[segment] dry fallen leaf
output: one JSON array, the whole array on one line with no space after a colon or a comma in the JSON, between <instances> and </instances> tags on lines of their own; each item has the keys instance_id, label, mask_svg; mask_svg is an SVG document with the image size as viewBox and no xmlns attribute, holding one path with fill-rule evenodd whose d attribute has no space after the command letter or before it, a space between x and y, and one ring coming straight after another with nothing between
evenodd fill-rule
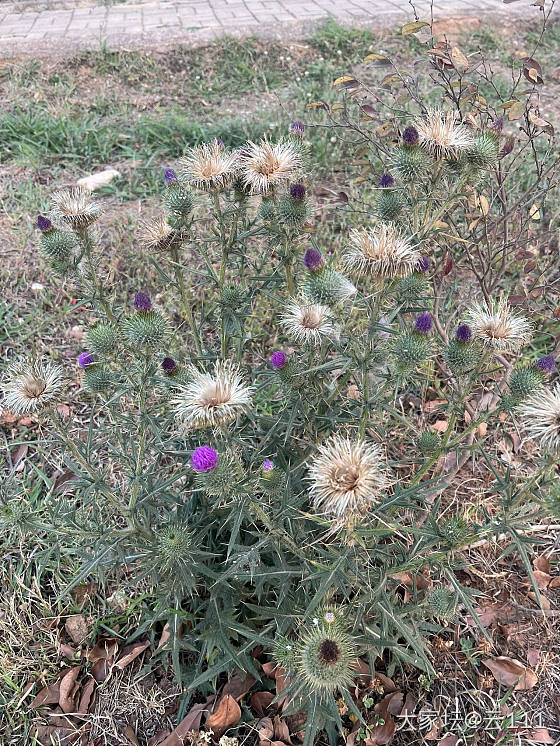
<instances>
[{"instance_id":1,"label":"dry fallen leaf","mask_svg":"<svg viewBox=\"0 0 560 746\"><path fill-rule=\"evenodd\" d=\"M489 669L496 680L508 687L514 687L515 690L521 691L530 690L536 685L538 678L534 671L519 661L505 656L483 660L482 663Z\"/></svg>"},{"instance_id":2,"label":"dry fallen leaf","mask_svg":"<svg viewBox=\"0 0 560 746\"><path fill-rule=\"evenodd\" d=\"M43 706L58 704L60 695L60 681L56 681L41 689L40 691L35 697L29 706L32 709L36 709Z\"/></svg>"},{"instance_id":3,"label":"dry fallen leaf","mask_svg":"<svg viewBox=\"0 0 560 746\"><path fill-rule=\"evenodd\" d=\"M227 694L220 698L215 710L208 718L205 725L206 729L210 729L214 732L214 736L219 738L228 728L238 723L241 717L241 710L235 699L231 695Z\"/></svg>"},{"instance_id":4,"label":"dry fallen leaf","mask_svg":"<svg viewBox=\"0 0 560 746\"><path fill-rule=\"evenodd\" d=\"M160 746L183 746L187 740L187 734L192 731L199 731L202 715L210 709L215 698L214 696L208 698L205 703L196 703L174 730L165 739Z\"/></svg>"},{"instance_id":5,"label":"dry fallen leaf","mask_svg":"<svg viewBox=\"0 0 560 746\"><path fill-rule=\"evenodd\" d=\"M70 638L75 644L79 644L83 642L89 634L89 626L87 620L84 616L79 614L68 617L65 623L65 629Z\"/></svg>"},{"instance_id":6,"label":"dry fallen leaf","mask_svg":"<svg viewBox=\"0 0 560 746\"><path fill-rule=\"evenodd\" d=\"M222 691L222 696L228 694L238 701L245 696L256 682L255 678L248 673L245 678L241 678L238 674L234 674L225 685Z\"/></svg>"},{"instance_id":7,"label":"dry fallen leaf","mask_svg":"<svg viewBox=\"0 0 560 746\"><path fill-rule=\"evenodd\" d=\"M253 694L250 700L250 705L252 709L259 718L263 718L266 712L269 708L274 698L273 692L261 691Z\"/></svg>"},{"instance_id":8,"label":"dry fallen leaf","mask_svg":"<svg viewBox=\"0 0 560 746\"><path fill-rule=\"evenodd\" d=\"M60 682L59 703L64 713L69 713L75 711L74 692L74 688L79 674L81 670L81 666L77 666L70 669L63 677Z\"/></svg>"},{"instance_id":9,"label":"dry fallen leaf","mask_svg":"<svg viewBox=\"0 0 560 746\"><path fill-rule=\"evenodd\" d=\"M144 651L150 647L150 640L142 642L134 643L125 647L122 651L122 653L119 659L116 663L116 668L123 669L131 662L135 659Z\"/></svg>"}]
</instances>

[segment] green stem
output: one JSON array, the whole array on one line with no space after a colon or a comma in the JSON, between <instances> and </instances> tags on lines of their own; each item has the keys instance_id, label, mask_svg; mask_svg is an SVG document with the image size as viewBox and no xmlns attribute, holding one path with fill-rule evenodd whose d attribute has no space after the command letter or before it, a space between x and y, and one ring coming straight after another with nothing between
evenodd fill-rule
<instances>
[{"instance_id":1,"label":"green stem","mask_svg":"<svg viewBox=\"0 0 560 746\"><path fill-rule=\"evenodd\" d=\"M173 265L174 269L175 279L179 292L182 309L187 321L199 356L203 356L201 341L195 323L193 315L192 308L188 295L187 289L185 285L183 274L179 259L179 250L175 246L172 251Z\"/></svg>"}]
</instances>

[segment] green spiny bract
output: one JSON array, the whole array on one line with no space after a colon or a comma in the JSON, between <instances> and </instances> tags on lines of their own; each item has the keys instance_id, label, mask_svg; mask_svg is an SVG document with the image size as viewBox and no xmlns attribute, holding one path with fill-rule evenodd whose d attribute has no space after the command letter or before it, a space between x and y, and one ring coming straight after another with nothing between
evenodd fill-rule
<instances>
[{"instance_id":1,"label":"green spiny bract","mask_svg":"<svg viewBox=\"0 0 560 746\"><path fill-rule=\"evenodd\" d=\"M197 486L203 490L209 496L221 498L235 497L239 494L242 484L244 475L242 465L233 457L225 455L221 455L219 461L215 467L205 472L198 472L196 475Z\"/></svg>"},{"instance_id":2,"label":"green spiny bract","mask_svg":"<svg viewBox=\"0 0 560 746\"><path fill-rule=\"evenodd\" d=\"M285 227L289 229L297 229L302 227L309 215L308 205L306 199L294 199L288 194L282 196L278 202L278 215L280 223Z\"/></svg>"},{"instance_id":3,"label":"green spiny bract","mask_svg":"<svg viewBox=\"0 0 560 746\"><path fill-rule=\"evenodd\" d=\"M184 222L185 218L189 217L193 209L195 202L194 198L189 189L175 181L172 181L165 191L162 200L165 207L173 214L181 217ZM172 224L175 229L177 226Z\"/></svg>"},{"instance_id":4,"label":"green spiny bract","mask_svg":"<svg viewBox=\"0 0 560 746\"><path fill-rule=\"evenodd\" d=\"M499 405L499 410L504 413L509 414L514 413L521 403L520 397L516 396L509 391L506 391L501 394Z\"/></svg>"},{"instance_id":5,"label":"green spiny bract","mask_svg":"<svg viewBox=\"0 0 560 746\"><path fill-rule=\"evenodd\" d=\"M275 371L276 374L286 388L288 393L295 394L306 388L308 385L308 377L304 375L305 370L305 366L295 360L291 357L285 365Z\"/></svg>"},{"instance_id":6,"label":"green spiny bract","mask_svg":"<svg viewBox=\"0 0 560 746\"><path fill-rule=\"evenodd\" d=\"M544 494L543 501L546 507L552 516L560 520L560 484L557 477L548 491Z\"/></svg>"},{"instance_id":7,"label":"green spiny bract","mask_svg":"<svg viewBox=\"0 0 560 746\"><path fill-rule=\"evenodd\" d=\"M16 499L12 499L4 503L0 503L0 528L3 533L14 532L18 535L22 534L27 530L32 527L32 512L26 499L19 497Z\"/></svg>"},{"instance_id":8,"label":"green spiny bract","mask_svg":"<svg viewBox=\"0 0 560 746\"><path fill-rule=\"evenodd\" d=\"M312 630L297 642L297 656L295 670L295 676L301 683L306 691L320 695L331 694L337 690L344 689L351 685L355 673L353 665L357 654L353 639L336 625L320 626Z\"/></svg>"},{"instance_id":9,"label":"green spiny bract","mask_svg":"<svg viewBox=\"0 0 560 746\"><path fill-rule=\"evenodd\" d=\"M243 310L247 301L247 290L239 285L226 285L220 292L219 302L222 312L227 315L230 315L238 313Z\"/></svg>"},{"instance_id":10,"label":"green spiny bract","mask_svg":"<svg viewBox=\"0 0 560 746\"><path fill-rule=\"evenodd\" d=\"M488 170L492 168L496 165L498 158L498 144L495 135L488 133L483 133L476 138L473 146L467 150L465 156L468 163L476 169Z\"/></svg>"},{"instance_id":11,"label":"green spiny bract","mask_svg":"<svg viewBox=\"0 0 560 746\"><path fill-rule=\"evenodd\" d=\"M289 638L279 638L276 642L273 652L273 656L277 664L286 671L295 671L297 665L298 653L296 642Z\"/></svg>"},{"instance_id":12,"label":"green spiny bract","mask_svg":"<svg viewBox=\"0 0 560 746\"><path fill-rule=\"evenodd\" d=\"M262 470L258 482L258 488L267 495L272 497L281 495L284 493L286 486L286 474L280 469L276 467L270 470Z\"/></svg>"},{"instance_id":13,"label":"green spiny bract","mask_svg":"<svg viewBox=\"0 0 560 746\"><path fill-rule=\"evenodd\" d=\"M447 364L452 372L456 374L465 374L474 370L478 365L481 359L482 354L482 350L476 341L463 341L456 339L452 339L447 346L444 356Z\"/></svg>"},{"instance_id":14,"label":"green spiny bract","mask_svg":"<svg viewBox=\"0 0 560 746\"><path fill-rule=\"evenodd\" d=\"M456 515L442 523L439 527L441 535L452 547L459 546L471 535L471 528L467 520L462 515Z\"/></svg>"},{"instance_id":15,"label":"green spiny bract","mask_svg":"<svg viewBox=\"0 0 560 746\"><path fill-rule=\"evenodd\" d=\"M408 332L398 336L392 345L392 351L397 363L397 369L402 372L410 370L424 363L431 356L431 343L429 338L425 335L412 332Z\"/></svg>"},{"instance_id":16,"label":"green spiny bract","mask_svg":"<svg viewBox=\"0 0 560 746\"><path fill-rule=\"evenodd\" d=\"M87 345L89 350L97 356L107 356L115 353L120 339L119 331L116 326L110 323L99 323L94 326L89 328L87 334Z\"/></svg>"},{"instance_id":17,"label":"green spiny bract","mask_svg":"<svg viewBox=\"0 0 560 746\"><path fill-rule=\"evenodd\" d=\"M378 218L383 222L390 222L398 220L406 204L406 201L403 195L399 190L391 189L383 189L379 197L375 207L375 211Z\"/></svg>"},{"instance_id":18,"label":"green spiny bract","mask_svg":"<svg viewBox=\"0 0 560 746\"><path fill-rule=\"evenodd\" d=\"M110 372L102 365L98 363L94 363L84 368L83 386L86 390L92 393L103 393L112 384L113 380Z\"/></svg>"},{"instance_id":19,"label":"green spiny bract","mask_svg":"<svg viewBox=\"0 0 560 746\"><path fill-rule=\"evenodd\" d=\"M404 145L396 149L392 162L391 167L402 180L406 182L415 182L425 177L428 171L433 165L433 161L425 149L419 146L408 146Z\"/></svg>"},{"instance_id":20,"label":"green spiny bract","mask_svg":"<svg viewBox=\"0 0 560 746\"><path fill-rule=\"evenodd\" d=\"M123 326L125 334L128 340L134 348L145 350L156 350L162 347L167 331L167 323L163 316L157 311L152 310L146 313L139 313L129 317L125 321Z\"/></svg>"},{"instance_id":21,"label":"green spiny bract","mask_svg":"<svg viewBox=\"0 0 560 746\"><path fill-rule=\"evenodd\" d=\"M74 268L75 256L75 251L77 244L76 237L70 232L54 228L42 234L42 238L39 250L40 255L57 275L63 276L69 273Z\"/></svg>"},{"instance_id":22,"label":"green spiny bract","mask_svg":"<svg viewBox=\"0 0 560 746\"><path fill-rule=\"evenodd\" d=\"M276 211L276 206L273 200L269 199L263 198L259 207L258 212L258 216L262 221L266 223L270 223L275 222L277 216Z\"/></svg>"},{"instance_id":23,"label":"green spiny bract","mask_svg":"<svg viewBox=\"0 0 560 746\"><path fill-rule=\"evenodd\" d=\"M432 430L424 430L420 435L417 441L417 447L421 454L426 455L430 455L436 452L439 448L441 443L441 439L438 433Z\"/></svg>"},{"instance_id":24,"label":"green spiny bract","mask_svg":"<svg viewBox=\"0 0 560 746\"><path fill-rule=\"evenodd\" d=\"M457 600L455 595L451 590L441 587L433 590L428 597L428 603L433 612L434 616L447 621L452 621L456 618Z\"/></svg>"},{"instance_id":25,"label":"green spiny bract","mask_svg":"<svg viewBox=\"0 0 560 746\"><path fill-rule=\"evenodd\" d=\"M429 285L424 273L415 272L410 275L398 281L393 291L399 302L412 302L426 296L429 291Z\"/></svg>"},{"instance_id":26,"label":"green spiny bract","mask_svg":"<svg viewBox=\"0 0 560 746\"><path fill-rule=\"evenodd\" d=\"M303 283L303 292L305 296L315 303L326 304L324 305L333 306L346 300L356 293L356 288L346 277L336 270L329 267L323 267L317 271L307 273Z\"/></svg>"},{"instance_id":27,"label":"green spiny bract","mask_svg":"<svg viewBox=\"0 0 560 746\"><path fill-rule=\"evenodd\" d=\"M177 521L154 531L155 535L153 541L147 549L143 562L156 585L162 586L176 593L185 595L190 593L195 584L195 577L192 571L196 564L197 549L194 544L192 532L186 522Z\"/></svg>"},{"instance_id":28,"label":"green spiny bract","mask_svg":"<svg viewBox=\"0 0 560 746\"><path fill-rule=\"evenodd\" d=\"M542 386L544 382L544 373L534 365L529 365L516 368L512 371L509 381L509 387L513 396L520 400L530 395Z\"/></svg>"}]
</instances>

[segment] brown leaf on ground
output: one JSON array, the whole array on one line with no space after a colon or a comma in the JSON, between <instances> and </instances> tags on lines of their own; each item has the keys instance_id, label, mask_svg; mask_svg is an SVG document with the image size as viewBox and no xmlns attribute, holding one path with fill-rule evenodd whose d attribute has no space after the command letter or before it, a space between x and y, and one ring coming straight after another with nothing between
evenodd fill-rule
<instances>
[{"instance_id":1,"label":"brown leaf on ground","mask_svg":"<svg viewBox=\"0 0 560 746\"><path fill-rule=\"evenodd\" d=\"M94 693L96 682L94 678L89 678L82 689L77 709L77 713L84 715L87 714L94 701Z\"/></svg>"},{"instance_id":2,"label":"brown leaf on ground","mask_svg":"<svg viewBox=\"0 0 560 746\"><path fill-rule=\"evenodd\" d=\"M150 640L142 642L134 643L123 648L121 655L115 665L118 668L122 670L134 660L143 652L150 647Z\"/></svg>"},{"instance_id":3,"label":"brown leaf on ground","mask_svg":"<svg viewBox=\"0 0 560 746\"><path fill-rule=\"evenodd\" d=\"M201 721L204 713L208 712L214 701L215 697L208 697L206 703L199 703L195 704L183 719L171 733L161 742L161 746L183 746L187 740L187 734L192 731L199 731Z\"/></svg>"},{"instance_id":4,"label":"brown leaf on ground","mask_svg":"<svg viewBox=\"0 0 560 746\"><path fill-rule=\"evenodd\" d=\"M271 678L275 678L275 672L277 667L276 663L272 662L267 662L262 664L262 667L264 674Z\"/></svg>"},{"instance_id":5,"label":"brown leaf on ground","mask_svg":"<svg viewBox=\"0 0 560 746\"><path fill-rule=\"evenodd\" d=\"M406 696L405 701L400 713L401 718L407 715L412 715L416 706L417 702L414 696L409 692Z\"/></svg>"},{"instance_id":6,"label":"brown leaf on ground","mask_svg":"<svg viewBox=\"0 0 560 746\"><path fill-rule=\"evenodd\" d=\"M519 691L530 690L537 684L538 678L534 671L519 661L505 656L501 656L493 659L485 659L482 662L491 672L495 679L500 683Z\"/></svg>"},{"instance_id":7,"label":"brown leaf on ground","mask_svg":"<svg viewBox=\"0 0 560 746\"><path fill-rule=\"evenodd\" d=\"M287 744L291 745L292 743L290 736L290 730L287 723L283 720L276 714L273 721L273 734L275 739Z\"/></svg>"},{"instance_id":8,"label":"brown leaf on ground","mask_svg":"<svg viewBox=\"0 0 560 746\"><path fill-rule=\"evenodd\" d=\"M377 683L380 686L385 694L397 691L397 687L392 679L391 679L381 672L377 672L375 676L374 683L374 688Z\"/></svg>"},{"instance_id":9,"label":"brown leaf on ground","mask_svg":"<svg viewBox=\"0 0 560 746\"><path fill-rule=\"evenodd\" d=\"M222 691L222 696L228 694L238 701L245 696L256 682L255 678L249 674L244 679L238 674L234 674L225 685Z\"/></svg>"},{"instance_id":10,"label":"brown leaf on ground","mask_svg":"<svg viewBox=\"0 0 560 746\"><path fill-rule=\"evenodd\" d=\"M60 681L56 681L41 689L40 691L35 697L29 706L32 709L36 709L43 706L58 704L60 695Z\"/></svg>"},{"instance_id":11,"label":"brown leaf on ground","mask_svg":"<svg viewBox=\"0 0 560 746\"><path fill-rule=\"evenodd\" d=\"M38 742L44 746L69 746L76 743L80 738L80 732L74 729L52 725L36 725L33 730Z\"/></svg>"},{"instance_id":12,"label":"brown leaf on ground","mask_svg":"<svg viewBox=\"0 0 560 746\"><path fill-rule=\"evenodd\" d=\"M447 734L438 742L437 746L456 746L458 741L458 737L452 734Z\"/></svg>"},{"instance_id":13,"label":"brown leaf on ground","mask_svg":"<svg viewBox=\"0 0 560 746\"><path fill-rule=\"evenodd\" d=\"M65 629L74 644L80 644L86 639L89 634L90 628L87 619L83 615L79 614L68 617L65 623Z\"/></svg>"},{"instance_id":14,"label":"brown leaf on ground","mask_svg":"<svg viewBox=\"0 0 560 746\"><path fill-rule=\"evenodd\" d=\"M394 692L387 695L378 703L374 706L374 711L383 722L370 729L369 737L365 739L365 746L383 746L391 741L396 731L396 723L390 712L391 703L400 697L400 701L399 712L402 705L402 694L398 692Z\"/></svg>"},{"instance_id":15,"label":"brown leaf on ground","mask_svg":"<svg viewBox=\"0 0 560 746\"><path fill-rule=\"evenodd\" d=\"M404 696L402 692L392 692L385 697L383 701L387 700L387 711L392 715L400 715L403 706Z\"/></svg>"},{"instance_id":16,"label":"brown leaf on ground","mask_svg":"<svg viewBox=\"0 0 560 746\"><path fill-rule=\"evenodd\" d=\"M113 638L104 638L97 641L95 645L87 654L87 658L91 663L99 660L113 660L116 656L118 650L119 642Z\"/></svg>"},{"instance_id":17,"label":"brown leaf on ground","mask_svg":"<svg viewBox=\"0 0 560 746\"><path fill-rule=\"evenodd\" d=\"M408 588L413 588L415 587L420 590L424 590L431 587L431 581L422 574L414 574L410 572L403 572L401 573L397 573L391 576L394 579L398 580Z\"/></svg>"},{"instance_id":18,"label":"brown leaf on ground","mask_svg":"<svg viewBox=\"0 0 560 746\"><path fill-rule=\"evenodd\" d=\"M262 718L264 717L265 713L269 708L274 698L273 692L264 691L260 691L253 694L250 700L250 705L256 716Z\"/></svg>"},{"instance_id":19,"label":"brown leaf on ground","mask_svg":"<svg viewBox=\"0 0 560 746\"><path fill-rule=\"evenodd\" d=\"M535 648L528 648L527 653L527 661L530 667L534 668L537 664L539 660L540 656L540 651Z\"/></svg>"},{"instance_id":20,"label":"brown leaf on ground","mask_svg":"<svg viewBox=\"0 0 560 746\"><path fill-rule=\"evenodd\" d=\"M75 685L79 674L81 670L81 666L76 666L69 670L60 681L59 703L64 713L69 713L74 711L76 707L74 700Z\"/></svg>"},{"instance_id":21,"label":"brown leaf on ground","mask_svg":"<svg viewBox=\"0 0 560 746\"><path fill-rule=\"evenodd\" d=\"M551 602L544 594L540 593L540 603L536 595L533 591L529 591L527 595L531 600L535 602L538 607L548 611L551 609Z\"/></svg>"},{"instance_id":22,"label":"brown leaf on ground","mask_svg":"<svg viewBox=\"0 0 560 746\"><path fill-rule=\"evenodd\" d=\"M549 585L551 577L548 573L536 569L532 571L535 579L536 584L539 590L545 590Z\"/></svg>"},{"instance_id":23,"label":"brown leaf on ground","mask_svg":"<svg viewBox=\"0 0 560 746\"><path fill-rule=\"evenodd\" d=\"M94 582L89 582L89 583L77 586L73 588L70 592L76 604L80 606L89 598L95 595L98 588L98 585Z\"/></svg>"},{"instance_id":24,"label":"brown leaf on ground","mask_svg":"<svg viewBox=\"0 0 560 746\"><path fill-rule=\"evenodd\" d=\"M210 715L206 722L206 728L212 730L215 736L219 737L230 727L237 724L241 717L241 710L235 699L231 695L227 694L221 697L217 704L215 711Z\"/></svg>"},{"instance_id":25,"label":"brown leaf on ground","mask_svg":"<svg viewBox=\"0 0 560 746\"><path fill-rule=\"evenodd\" d=\"M528 733L525 737L528 742L533 742L547 744L552 744L556 743L555 739L551 735L548 729L542 728L538 728Z\"/></svg>"},{"instance_id":26,"label":"brown leaf on ground","mask_svg":"<svg viewBox=\"0 0 560 746\"><path fill-rule=\"evenodd\" d=\"M474 611L475 611L479 621L484 627L490 627L495 621L505 622L510 618L515 618L516 614L514 609L506 604L490 604L479 607L475 607ZM467 618L467 623L471 626L476 625L476 621L469 615Z\"/></svg>"},{"instance_id":27,"label":"brown leaf on ground","mask_svg":"<svg viewBox=\"0 0 560 746\"><path fill-rule=\"evenodd\" d=\"M165 729L159 731L150 738L147 743L147 746L161 746L164 740L168 737L170 733L169 729Z\"/></svg>"},{"instance_id":28,"label":"brown leaf on ground","mask_svg":"<svg viewBox=\"0 0 560 746\"><path fill-rule=\"evenodd\" d=\"M134 730L129 724L123 729L123 735L132 746L140 746L138 739Z\"/></svg>"},{"instance_id":29,"label":"brown leaf on ground","mask_svg":"<svg viewBox=\"0 0 560 746\"><path fill-rule=\"evenodd\" d=\"M427 740L435 740L439 739L443 725L442 719L438 717L434 720L429 722L432 722L432 726L428 732L423 736Z\"/></svg>"},{"instance_id":30,"label":"brown leaf on ground","mask_svg":"<svg viewBox=\"0 0 560 746\"><path fill-rule=\"evenodd\" d=\"M547 556L541 555L543 556L537 557L533 560L533 564L534 568L540 571L545 573L550 574L551 566L550 560Z\"/></svg>"}]
</instances>

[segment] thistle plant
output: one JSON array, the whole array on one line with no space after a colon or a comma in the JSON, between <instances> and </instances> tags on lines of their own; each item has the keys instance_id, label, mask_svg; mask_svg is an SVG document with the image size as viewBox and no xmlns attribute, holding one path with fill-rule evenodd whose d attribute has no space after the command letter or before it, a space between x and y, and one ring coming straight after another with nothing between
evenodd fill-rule
<instances>
[{"instance_id":1,"label":"thistle plant","mask_svg":"<svg viewBox=\"0 0 560 746\"><path fill-rule=\"evenodd\" d=\"M313 226L313 152L303 123L293 122L282 139L227 148L219 139L193 148L162 174L161 215L139 226L139 235L162 281L161 288L131 288L126 298L107 283L100 266L101 252L109 251L94 228L103 206L81 189L54 194L51 212L38 218L41 257L57 276L79 289L92 318L74 373L82 384L76 393L68 383L73 373L45 360L15 362L3 385L3 407L35 417L53 434L48 458L65 463L75 476L72 497L52 501L40 529L84 562L74 584L93 574L116 575L123 564L132 585L147 577L152 587L146 627L168 620L174 672L187 689L206 691L220 674L240 669L257 676L256 647L288 672L290 705L307 713L306 743L323 727L335 742L339 694L355 710L350 693L358 656L385 660L388 670L410 663L432 674L425 638L437 618L448 624L464 609L477 618L456 574L456 553L470 544L505 532L521 547L525 528L558 508L555 484L560 437L560 391L556 383L553 336L559 325L549 309L513 308L508 300L510 278L522 274L513 249L518 237L527 234L527 212L508 195L502 161L511 153L504 127L488 103L475 98L462 73L454 80L438 67L432 74L442 100L428 103L408 80L407 104L389 105L365 82L318 126L358 137L369 153L372 181L356 190L340 226L341 243L337 248ZM489 464L494 478L487 490L500 501L494 513L481 518L440 516L451 483L468 462ZM518 428L531 469L505 473L496 441ZM438 590L404 600L397 577L426 568L440 582ZM92 412L90 434L83 440L74 424L62 419L56 405L71 398L85 401ZM524 189L523 206L539 198L545 211L548 148L533 165L537 182ZM358 107L371 96L384 106L390 129L365 124ZM535 141L528 100L523 136L522 155ZM532 237L545 256L546 234ZM426 404L434 399L438 430Z\"/></svg>"}]
</instances>

